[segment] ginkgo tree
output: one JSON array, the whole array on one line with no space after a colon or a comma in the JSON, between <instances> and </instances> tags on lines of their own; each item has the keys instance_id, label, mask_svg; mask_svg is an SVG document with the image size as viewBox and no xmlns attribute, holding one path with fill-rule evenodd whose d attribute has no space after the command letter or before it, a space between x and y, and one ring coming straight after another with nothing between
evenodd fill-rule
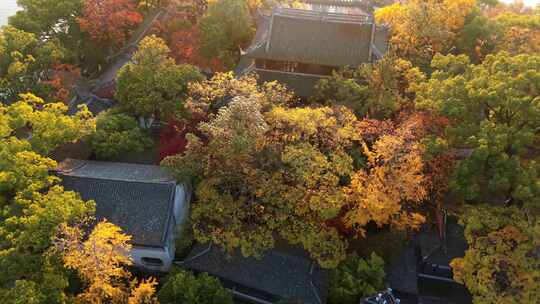
<instances>
[{"instance_id":1,"label":"ginkgo tree","mask_svg":"<svg viewBox=\"0 0 540 304\"><path fill-rule=\"evenodd\" d=\"M129 242L131 237L123 233L119 227L107 221L102 221L95 226L87 238L85 238L84 228L63 224L59 226L55 240L55 249L59 251L62 256L65 267L76 270L85 285L84 290L76 296L76 303L96 303L157 304L154 294L157 283L154 279L145 280L138 284L126 267L133 264L129 254L132 247Z\"/></svg>"}]
</instances>

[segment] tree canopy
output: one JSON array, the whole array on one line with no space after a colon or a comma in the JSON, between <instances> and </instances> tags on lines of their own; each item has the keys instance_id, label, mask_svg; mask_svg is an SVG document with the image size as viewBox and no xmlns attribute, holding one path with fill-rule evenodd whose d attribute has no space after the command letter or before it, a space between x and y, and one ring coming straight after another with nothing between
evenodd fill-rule
<instances>
[{"instance_id":1,"label":"tree canopy","mask_svg":"<svg viewBox=\"0 0 540 304\"><path fill-rule=\"evenodd\" d=\"M66 108L63 104L53 103L46 104L40 99L30 94L22 95L22 100L8 106L0 104L0 266L2 273L0 280L0 294L20 292L13 300L18 298L22 301L29 300L38 303L65 303L66 297L63 291L68 285L68 275L56 255L50 253L51 242L58 225L65 223L74 224L92 215L94 211L93 201L84 202L76 193L64 191L58 184L58 178L49 175L49 171L56 168L56 162L45 156L62 143L78 140L93 130L93 122L85 108L73 116L65 115ZM15 291L8 287L15 282Z\"/></svg>"},{"instance_id":2,"label":"tree canopy","mask_svg":"<svg viewBox=\"0 0 540 304\"><path fill-rule=\"evenodd\" d=\"M177 65L172 58L168 57L169 49L163 40L153 35L144 38L140 43L137 51L134 55L131 62L122 67L118 74L116 97L122 107L132 115L144 118L155 118L166 121L182 111L182 106L189 82L202 80L203 78L197 68L189 65Z\"/></svg>"},{"instance_id":3,"label":"tree canopy","mask_svg":"<svg viewBox=\"0 0 540 304\"><path fill-rule=\"evenodd\" d=\"M450 119L451 123L447 129L446 138L453 148L472 148L471 155L459 164L452 183L453 187L467 199L480 201L497 196L538 205L538 169L535 161L529 157L529 150L537 143L540 114L540 98L538 94L540 90L540 57L536 55L523 55L513 56L504 52L493 55L488 55L482 64L471 64L466 56L435 56L432 65L435 70L430 79L419 86L416 102L417 106L435 111Z\"/></svg>"},{"instance_id":4,"label":"tree canopy","mask_svg":"<svg viewBox=\"0 0 540 304\"><path fill-rule=\"evenodd\" d=\"M218 58L229 68L233 68L239 58L239 47L249 42L254 32L253 23L246 0L218 0L210 2L207 13L201 18L199 28L200 28L201 40L200 50L202 55L209 59L214 58Z\"/></svg>"},{"instance_id":5,"label":"tree canopy","mask_svg":"<svg viewBox=\"0 0 540 304\"><path fill-rule=\"evenodd\" d=\"M230 250L239 247L244 255L258 255L264 250L274 246L276 233L291 243L301 245L325 267L335 267L345 256L346 242L334 227L328 225L328 221L339 216L345 211L346 224L361 235L366 224L371 220L381 225L394 225L399 228L417 227L423 218L400 208L404 199L419 203L425 192L422 183L422 168L419 159L420 147L402 134L382 136L372 147L364 144L358 134L356 117L345 107L291 108L284 106L290 102L281 90L273 89L265 92L255 91L251 95L234 97L198 127L198 134L189 134L187 148L184 154L167 158L164 162L178 178L189 176L199 181L196 190L197 203L193 207L192 215L196 238L200 241L212 241ZM387 208L373 208L390 188L397 195L384 197ZM353 151L369 160L363 164L355 166ZM274 96L286 97L276 102L282 106L272 106L267 100L276 100ZM211 80L198 86L212 84ZM238 85L237 81L231 81L230 85Z\"/></svg>"},{"instance_id":6,"label":"tree canopy","mask_svg":"<svg viewBox=\"0 0 540 304\"><path fill-rule=\"evenodd\" d=\"M76 19L82 30L88 34L97 44L104 46L113 46L120 47L126 42L135 26L142 22L143 16L135 10L136 4L131 0L84 0L83 15Z\"/></svg>"},{"instance_id":7,"label":"tree canopy","mask_svg":"<svg viewBox=\"0 0 540 304\"><path fill-rule=\"evenodd\" d=\"M469 247L464 257L453 260L451 265L454 271L454 278L459 282L465 284L474 297L474 303L484 304L505 303L533 303L538 300L540 293L538 282L540 278L540 259L538 249L540 245L540 220L515 207L495 207L483 205L466 211L460 222L465 226L465 234Z\"/></svg>"},{"instance_id":8,"label":"tree canopy","mask_svg":"<svg viewBox=\"0 0 540 304\"><path fill-rule=\"evenodd\" d=\"M102 113L97 117L96 126L96 132L89 137L89 143L97 158L100 159L109 159L114 158L128 152L141 152L152 146L153 142L149 135L140 129L136 119L126 114L120 113L115 113L115 110L111 110Z\"/></svg>"},{"instance_id":9,"label":"tree canopy","mask_svg":"<svg viewBox=\"0 0 540 304\"><path fill-rule=\"evenodd\" d=\"M65 268L76 270L85 285L84 290L76 296L75 303L110 303L143 304L158 304L154 296L156 282L152 279L146 280L138 284L126 267L133 264L129 254L132 247L130 243L131 236L124 234L118 226L106 221L102 221L95 226L88 237L84 239L84 232L80 227L63 224L59 226L55 240L55 246L62 256Z\"/></svg>"},{"instance_id":10,"label":"tree canopy","mask_svg":"<svg viewBox=\"0 0 540 304\"><path fill-rule=\"evenodd\" d=\"M169 274L164 285L160 290L158 294L158 298L161 304L174 304L178 303L189 304L233 304L232 296L229 291L225 289L217 278L209 276L206 272L195 276L192 272L177 270Z\"/></svg>"}]
</instances>

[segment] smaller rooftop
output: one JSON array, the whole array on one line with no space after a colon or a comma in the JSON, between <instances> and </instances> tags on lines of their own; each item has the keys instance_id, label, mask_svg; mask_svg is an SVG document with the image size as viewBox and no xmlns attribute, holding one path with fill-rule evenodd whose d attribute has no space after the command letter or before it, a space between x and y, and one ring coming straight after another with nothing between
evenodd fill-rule
<instances>
[{"instance_id":1,"label":"smaller rooftop","mask_svg":"<svg viewBox=\"0 0 540 304\"><path fill-rule=\"evenodd\" d=\"M275 250L268 250L261 259L250 257L243 257L239 252L229 255L218 246L197 244L185 261L181 262L183 267L199 272L206 272L221 279L227 288L231 289L265 301L273 302L280 299L298 300L305 304L319 304L326 303L326 287L327 283L326 272L319 268L315 262L309 259Z\"/></svg>"},{"instance_id":2,"label":"smaller rooftop","mask_svg":"<svg viewBox=\"0 0 540 304\"><path fill-rule=\"evenodd\" d=\"M174 178L169 174L165 168L153 165L145 165L128 163L95 161L71 159L67 159L59 164L57 169L62 175L69 176L74 176L84 178L92 178L132 182L157 183L163 183L174 182Z\"/></svg>"},{"instance_id":3,"label":"smaller rooftop","mask_svg":"<svg viewBox=\"0 0 540 304\"><path fill-rule=\"evenodd\" d=\"M96 204L96 218L100 220L105 219L121 227L123 231L132 236L133 245L156 247L164 247L166 244L169 222L172 215L176 185L174 179L162 168L158 166L67 159L58 165L55 173L62 179L62 184L66 190L74 191L80 194L83 200L94 200Z\"/></svg>"}]
</instances>

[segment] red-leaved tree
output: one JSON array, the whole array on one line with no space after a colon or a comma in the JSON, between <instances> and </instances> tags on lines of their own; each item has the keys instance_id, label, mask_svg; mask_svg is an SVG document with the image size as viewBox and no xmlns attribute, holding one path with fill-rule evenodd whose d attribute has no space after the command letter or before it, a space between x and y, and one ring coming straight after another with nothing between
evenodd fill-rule
<instances>
[{"instance_id":1,"label":"red-leaved tree","mask_svg":"<svg viewBox=\"0 0 540 304\"><path fill-rule=\"evenodd\" d=\"M131 0L86 0L84 3L83 16L77 19L82 30L88 33L92 40L101 45L117 47L122 45L128 38L130 33L143 19L142 15L136 11L136 4Z\"/></svg>"},{"instance_id":2,"label":"red-leaved tree","mask_svg":"<svg viewBox=\"0 0 540 304\"><path fill-rule=\"evenodd\" d=\"M203 69L208 69L212 71L224 71L224 65L217 59L208 60L202 56L199 51L200 43L200 34L197 26L193 26L191 29L179 30L171 34L171 54L178 63L195 65Z\"/></svg>"}]
</instances>

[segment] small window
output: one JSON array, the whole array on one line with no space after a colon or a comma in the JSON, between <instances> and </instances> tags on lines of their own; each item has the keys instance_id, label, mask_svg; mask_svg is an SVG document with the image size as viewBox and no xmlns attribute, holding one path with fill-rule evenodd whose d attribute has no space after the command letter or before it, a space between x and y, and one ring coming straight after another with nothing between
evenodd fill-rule
<instances>
[{"instance_id":1,"label":"small window","mask_svg":"<svg viewBox=\"0 0 540 304\"><path fill-rule=\"evenodd\" d=\"M142 260L143 263L150 266L163 266L163 262L162 260L157 258L143 257Z\"/></svg>"}]
</instances>

